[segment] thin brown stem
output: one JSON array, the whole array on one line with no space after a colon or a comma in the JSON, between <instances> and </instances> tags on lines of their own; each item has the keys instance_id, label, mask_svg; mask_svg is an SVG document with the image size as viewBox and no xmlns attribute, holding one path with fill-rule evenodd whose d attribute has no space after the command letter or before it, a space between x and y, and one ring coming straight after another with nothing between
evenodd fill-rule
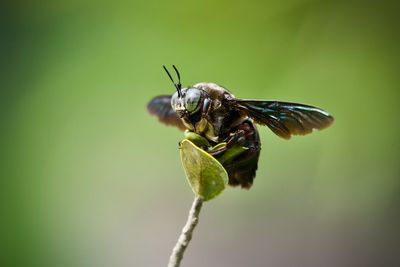
<instances>
[{"instance_id":1,"label":"thin brown stem","mask_svg":"<svg viewBox=\"0 0 400 267\"><path fill-rule=\"evenodd\" d=\"M200 211L202 207L203 201L200 197L196 196L191 207L187 221L183 228L179 238L173 250L169 260L168 267L179 267L185 250L189 244L192 238L193 231L199 221L199 217Z\"/></svg>"}]
</instances>

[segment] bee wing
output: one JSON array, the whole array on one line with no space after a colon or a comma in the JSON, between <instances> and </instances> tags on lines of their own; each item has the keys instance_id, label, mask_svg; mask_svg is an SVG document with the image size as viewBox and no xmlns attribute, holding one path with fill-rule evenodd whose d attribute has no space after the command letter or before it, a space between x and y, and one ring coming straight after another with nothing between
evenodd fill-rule
<instances>
[{"instance_id":1,"label":"bee wing","mask_svg":"<svg viewBox=\"0 0 400 267\"><path fill-rule=\"evenodd\" d=\"M176 112L172 109L171 104L171 97L170 95L168 95L163 96L159 96L155 97L148 103L147 108L150 114L154 115L158 117L159 121L167 125L172 125L177 127L182 130L186 130L186 128Z\"/></svg>"},{"instance_id":2,"label":"bee wing","mask_svg":"<svg viewBox=\"0 0 400 267\"><path fill-rule=\"evenodd\" d=\"M237 99L235 100L235 106L246 113L249 117L253 118L256 123L267 126L277 135L288 140L293 135L304 135L310 133L315 129L321 130L327 127L332 123L334 119L330 114L319 108L307 105L295 103L271 101Z\"/></svg>"}]
</instances>

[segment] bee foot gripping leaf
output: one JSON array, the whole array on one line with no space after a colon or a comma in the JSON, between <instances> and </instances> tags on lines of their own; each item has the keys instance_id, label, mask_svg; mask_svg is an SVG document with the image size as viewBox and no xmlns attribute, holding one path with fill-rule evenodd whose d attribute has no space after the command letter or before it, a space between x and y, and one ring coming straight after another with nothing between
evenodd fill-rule
<instances>
[{"instance_id":1,"label":"bee foot gripping leaf","mask_svg":"<svg viewBox=\"0 0 400 267\"><path fill-rule=\"evenodd\" d=\"M181 149L180 151L181 159L187 179L194 193L205 201L212 199L219 195L225 188L228 183L228 174L222 165L216 159L206 152L198 147L190 141L185 138L181 143Z\"/></svg>"}]
</instances>

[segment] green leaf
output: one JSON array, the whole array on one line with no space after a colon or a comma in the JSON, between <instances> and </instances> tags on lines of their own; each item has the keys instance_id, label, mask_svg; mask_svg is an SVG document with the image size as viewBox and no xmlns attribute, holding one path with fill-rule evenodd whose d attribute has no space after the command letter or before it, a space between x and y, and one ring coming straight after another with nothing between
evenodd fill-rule
<instances>
[{"instance_id":1,"label":"green leaf","mask_svg":"<svg viewBox=\"0 0 400 267\"><path fill-rule=\"evenodd\" d=\"M209 147L211 146L207 139L200 135L191 131L187 130L184 133L185 139L187 139L196 145L196 146L200 147L202 146Z\"/></svg>"},{"instance_id":2,"label":"green leaf","mask_svg":"<svg viewBox=\"0 0 400 267\"><path fill-rule=\"evenodd\" d=\"M222 165L216 159L206 152L198 147L190 141L185 138L181 143L181 148L180 152L181 156L181 160L186 174L187 179L194 193L205 201L212 199L219 195L225 188L228 183L228 174Z\"/></svg>"}]
</instances>

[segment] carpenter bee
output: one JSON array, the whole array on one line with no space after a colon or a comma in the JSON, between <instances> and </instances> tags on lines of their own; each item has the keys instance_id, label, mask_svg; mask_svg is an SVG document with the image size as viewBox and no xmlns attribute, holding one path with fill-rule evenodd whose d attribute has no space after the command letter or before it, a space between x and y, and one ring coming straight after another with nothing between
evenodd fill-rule
<instances>
[{"instance_id":1,"label":"carpenter bee","mask_svg":"<svg viewBox=\"0 0 400 267\"><path fill-rule=\"evenodd\" d=\"M211 145L224 144L217 149L208 152L217 159L237 144L247 149L244 152L223 164L229 176L229 184L233 186L239 185L243 188L249 189L252 185L256 172L261 146L259 135L255 124L265 125L281 138L288 139L293 135L304 135L310 133L315 129L321 130L331 125L334 119L330 114L319 108L308 105L295 103L275 101L241 99L237 98L225 88L214 83L202 82L183 89L180 80L180 75L177 69L173 64L178 80L177 84L165 66L163 67L176 89L175 94L154 97L147 106L149 112L153 115L157 116L160 121L168 125L172 125L184 130L193 132L205 138ZM207 150L207 146L202 149Z\"/></svg>"}]
</instances>

